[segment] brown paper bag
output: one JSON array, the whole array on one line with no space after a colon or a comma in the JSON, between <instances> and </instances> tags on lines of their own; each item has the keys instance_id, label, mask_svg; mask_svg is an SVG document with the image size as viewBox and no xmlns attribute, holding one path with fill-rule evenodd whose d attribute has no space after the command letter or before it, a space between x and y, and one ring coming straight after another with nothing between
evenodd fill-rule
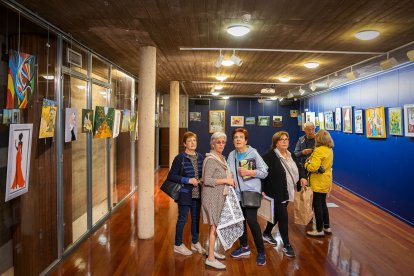
<instances>
[{"instance_id":1,"label":"brown paper bag","mask_svg":"<svg viewBox=\"0 0 414 276\"><path fill-rule=\"evenodd\" d=\"M302 187L301 191L299 192L295 192L294 203L294 220L295 224L304 225L306 225L312 220L313 216L312 202L313 198L313 192L311 188L309 187Z\"/></svg>"}]
</instances>

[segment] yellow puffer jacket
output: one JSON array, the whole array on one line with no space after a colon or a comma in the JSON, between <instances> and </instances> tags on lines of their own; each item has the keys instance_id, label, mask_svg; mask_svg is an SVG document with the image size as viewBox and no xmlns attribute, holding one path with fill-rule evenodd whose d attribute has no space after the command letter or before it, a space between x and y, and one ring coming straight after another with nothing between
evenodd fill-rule
<instances>
[{"instance_id":1,"label":"yellow puffer jacket","mask_svg":"<svg viewBox=\"0 0 414 276\"><path fill-rule=\"evenodd\" d=\"M310 183L311 187L314 192L324 193L328 193L331 189L332 185L332 175L333 155L333 151L331 148L324 146L320 146L315 148L309 159L309 161L305 163L305 169L312 174L310 174ZM321 165L325 168L325 172L321 174L316 173Z\"/></svg>"}]
</instances>

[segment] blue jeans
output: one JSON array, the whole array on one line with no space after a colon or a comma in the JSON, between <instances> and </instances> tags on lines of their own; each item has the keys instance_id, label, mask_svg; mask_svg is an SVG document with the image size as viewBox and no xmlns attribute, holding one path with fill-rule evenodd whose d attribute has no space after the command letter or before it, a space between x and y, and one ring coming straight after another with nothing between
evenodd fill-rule
<instances>
[{"instance_id":1,"label":"blue jeans","mask_svg":"<svg viewBox=\"0 0 414 276\"><path fill-rule=\"evenodd\" d=\"M192 199L192 205L178 205L178 218L176 226L175 245L178 246L182 244L183 240L182 236L185 225L187 221L188 212L190 209L191 215L191 227L192 243L195 244L199 242L199 222L200 218L201 200L199 199Z\"/></svg>"}]
</instances>

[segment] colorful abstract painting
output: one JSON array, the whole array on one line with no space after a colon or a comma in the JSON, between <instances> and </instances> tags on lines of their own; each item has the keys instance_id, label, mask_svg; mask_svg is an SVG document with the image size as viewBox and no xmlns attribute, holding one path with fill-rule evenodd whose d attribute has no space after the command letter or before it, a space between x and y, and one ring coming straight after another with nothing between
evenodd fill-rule
<instances>
[{"instance_id":1,"label":"colorful abstract painting","mask_svg":"<svg viewBox=\"0 0 414 276\"><path fill-rule=\"evenodd\" d=\"M344 106L346 107L342 107L342 112L343 128L343 132L348 133L352 133L352 107L350 106Z\"/></svg>"},{"instance_id":2,"label":"colorful abstract painting","mask_svg":"<svg viewBox=\"0 0 414 276\"><path fill-rule=\"evenodd\" d=\"M95 111L95 117L94 134L94 138L111 138L112 136L113 125L114 119L114 108L98 106L96 106Z\"/></svg>"},{"instance_id":3,"label":"colorful abstract painting","mask_svg":"<svg viewBox=\"0 0 414 276\"><path fill-rule=\"evenodd\" d=\"M244 116L231 116L231 127L243 127L244 125Z\"/></svg>"},{"instance_id":4,"label":"colorful abstract painting","mask_svg":"<svg viewBox=\"0 0 414 276\"><path fill-rule=\"evenodd\" d=\"M93 133L93 121L94 123L93 117L94 117L92 109L82 109L82 133Z\"/></svg>"},{"instance_id":5,"label":"colorful abstract painting","mask_svg":"<svg viewBox=\"0 0 414 276\"><path fill-rule=\"evenodd\" d=\"M389 134L392 135L402 136L403 135L402 118L402 110L400 107L396 107L394 108L388 108L388 116L389 130Z\"/></svg>"},{"instance_id":6,"label":"colorful abstract painting","mask_svg":"<svg viewBox=\"0 0 414 276\"><path fill-rule=\"evenodd\" d=\"M354 129L355 127L355 133L359 134L363 134L363 110L359 109L360 110L354 110L354 116L355 124Z\"/></svg>"},{"instance_id":7,"label":"colorful abstract painting","mask_svg":"<svg viewBox=\"0 0 414 276\"><path fill-rule=\"evenodd\" d=\"M36 56L24 53L20 53L14 50L9 50L9 65L8 76L7 97L6 108L10 109L17 108L24 108L28 107L31 100L34 92L35 74L35 57Z\"/></svg>"},{"instance_id":8,"label":"colorful abstract painting","mask_svg":"<svg viewBox=\"0 0 414 276\"><path fill-rule=\"evenodd\" d=\"M414 137L414 104L407 104L409 105L404 105L404 120L405 136Z\"/></svg>"},{"instance_id":9,"label":"colorful abstract painting","mask_svg":"<svg viewBox=\"0 0 414 276\"><path fill-rule=\"evenodd\" d=\"M369 108L365 110L366 130L366 134L368 138L386 138L386 128L385 115L384 106L379 106L377 107Z\"/></svg>"},{"instance_id":10,"label":"colorful abstract painting","mask_svg":"<svg viewBox=\"0 0 414 276\"><path fill-rule=\"evenodd\" d=\"M334 130L334 129L333 112L331 111L326 111L328 112L324 112L325 129L328 130Z\"/></svg>"},{"instance_id":11,"label":"colorful abstract painting","mask_svg":"<svg viewBox=\"0 0 414 276\"><path fill-rule=\"evenodd\" d=\"M56 102L52 100L44 99L43 100L40 127L39 134L39 138L49 138L54 136L55 125L57 109Z\"/></svg>"}]
</instances>

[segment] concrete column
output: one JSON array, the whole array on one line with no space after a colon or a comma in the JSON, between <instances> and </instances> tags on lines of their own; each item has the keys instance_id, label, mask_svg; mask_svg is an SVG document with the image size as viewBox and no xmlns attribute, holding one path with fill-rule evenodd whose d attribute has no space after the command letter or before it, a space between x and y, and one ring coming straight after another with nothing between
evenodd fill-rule
<instances>
[{"instance_id":1,"label":"concrete column","mask_svg":"<svg viewBox=\"0 0 414 276\"><path fill-rule=\"evenodd\" d=\"M140 48L140 54L138 96L138 112L139 126L138 133L139 137L138 142L138 228L138 239L151 239L154 235L154 168L155 114L155 105L156 93L155 89L156 77L156 48L151 46L146 46Z\"/></svg>"},{"instance_id":2,"label":"concrete column","mask_svg":"<svg viewBox=\"0 0 414 276\"><path fill-rule=\"evenodd\" d=\"M178 154L179 136L179 81L170 81L170 114L169 119L170 117L169 132L169 161L170 169L175 156Z\"/></svg>"}]
</instances>

